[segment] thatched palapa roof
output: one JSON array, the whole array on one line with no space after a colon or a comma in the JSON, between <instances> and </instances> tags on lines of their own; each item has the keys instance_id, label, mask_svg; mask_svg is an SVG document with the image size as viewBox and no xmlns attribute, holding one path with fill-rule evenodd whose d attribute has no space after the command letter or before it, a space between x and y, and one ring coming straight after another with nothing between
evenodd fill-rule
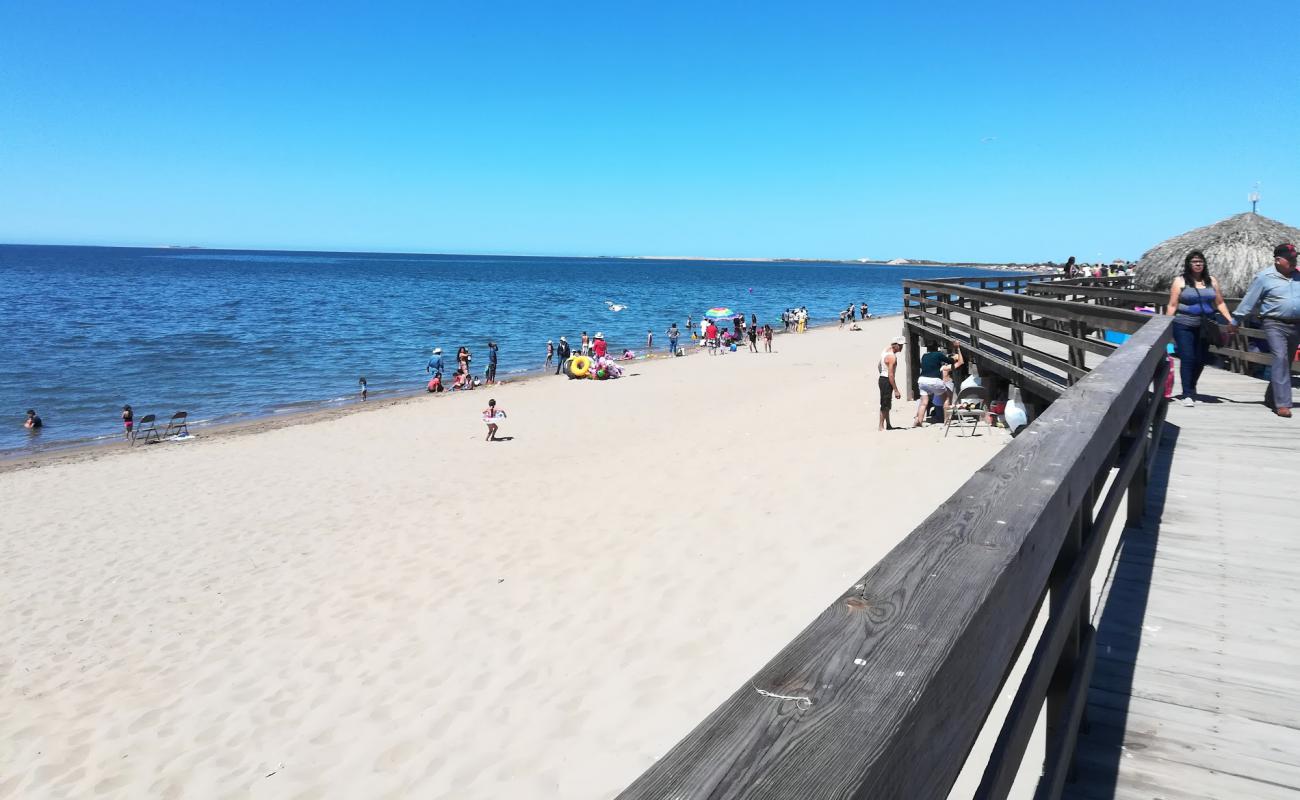
<instances>
[{"instance_id":1,"label":"thatched palapa roof","mask_svg":"<svg viewBox=\"0 0 1300 800\"><path fill-rule=\"evenodd\" d=\"M1167 290L1174 278L1181 274L1184 259L1191 250L1200 250L1205 253L1210 274L1217 279L1224 296L1242 297L1255 275L1274 264L1272 253L1275 246L1282 243L1300 244L1300 230L1252 212L1246 212L1169 239L1144 253L1135 266L1135 283L1140 289Z\"/></svg>"}]
</instances>

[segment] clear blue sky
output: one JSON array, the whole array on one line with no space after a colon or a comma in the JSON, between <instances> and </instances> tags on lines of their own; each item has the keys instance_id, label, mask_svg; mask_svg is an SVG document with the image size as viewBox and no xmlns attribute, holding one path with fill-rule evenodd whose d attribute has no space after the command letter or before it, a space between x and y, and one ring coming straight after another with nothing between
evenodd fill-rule
<instances>
[{"instance_id":1,"label":"clear blue sky","mask_svg":"<svg viewBox=\"0 0 1300 800\"><path fill-rule=\"evenodd\" d=\"M1300 227L1300 6L1293 0L1256 2L892 3L615 1L410 3L46 2L0 4L0 242L589 255L620 254L1013 260L1134 257L1163 238L1247 209L1246 194L1261 181L1261 212Z\"/></svg>"}]
</instances>

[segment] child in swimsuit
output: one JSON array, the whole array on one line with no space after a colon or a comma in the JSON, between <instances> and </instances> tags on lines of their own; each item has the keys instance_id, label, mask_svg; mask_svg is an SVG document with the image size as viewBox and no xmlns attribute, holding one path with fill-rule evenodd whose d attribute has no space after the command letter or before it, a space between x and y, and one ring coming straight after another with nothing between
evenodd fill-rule
<instances>
[{"instance_id":1,"label":"child in swimsuit","mask_svg":"<svg viewBox=\"0 0 1300 800\"><path fill-rule=\"evenodd\" d=\"M490 399L488 406L482 413L482 417L487 426L488 433L485 438L486 441L494 441L498 428L499 420L503 420L506 416L504 410L497 409L495 399Z\"/></svg>"},{"instance_id":2,"label":"child in swimsuit","mask_svg":"<svg viewBox=\"0 0 1300 800\"><path fill-rule=\"evenodd\" d=\"M124 405L121 414L124 426L124 435L128 440L131 436L133 428L133 412L130 405Z\"/></svg>"}]
</instances>

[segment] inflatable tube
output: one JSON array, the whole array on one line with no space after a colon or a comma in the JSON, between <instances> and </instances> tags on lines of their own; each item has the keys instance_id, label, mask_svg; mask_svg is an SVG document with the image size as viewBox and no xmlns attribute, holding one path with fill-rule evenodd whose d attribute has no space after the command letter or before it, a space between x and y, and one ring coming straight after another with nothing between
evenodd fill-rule
<instances>
[{"instance_id":1,"label":"inflatable tube","mask_svg":"<svg viewBox=\"0 0 1300 800\"><path fill-rule=\"evenodd\" d=\"M580 355L572 358L569 367L569 376L580 379L588 377L593 363L589 357Z\"/></svg>"}]
</instances>

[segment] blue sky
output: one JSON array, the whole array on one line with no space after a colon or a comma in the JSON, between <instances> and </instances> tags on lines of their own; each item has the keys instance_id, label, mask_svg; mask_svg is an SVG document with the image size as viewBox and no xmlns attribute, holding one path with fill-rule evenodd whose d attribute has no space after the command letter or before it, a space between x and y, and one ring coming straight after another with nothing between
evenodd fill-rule
<instances>
[{"instance_id":1,"label":"blue sky","mask_svg":"<svg viewBox=\"0 0 1300 800\"><path fill-rule=\"evenodd\" d=\"M49 2L0 4L0 242L444 252L1006 260L1132 258L1164 238L1247 209L1246 194L1260 181L1263 213L1300 227L1300 48L1293 40L1300 9L1293 0L1239 4L1199 2L955 3L460 2L454 3Z\"/></svg>"}]
</instances>

